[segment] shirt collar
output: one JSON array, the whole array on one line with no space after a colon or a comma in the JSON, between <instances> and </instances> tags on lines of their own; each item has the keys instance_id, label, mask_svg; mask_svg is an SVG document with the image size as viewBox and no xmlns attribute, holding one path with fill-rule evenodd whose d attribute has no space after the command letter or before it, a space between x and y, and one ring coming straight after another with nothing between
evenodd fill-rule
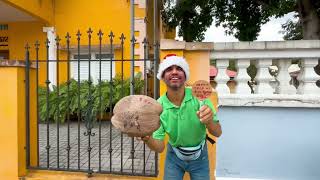
<instances>
[{"instance_id":1,"label":"shirt collar","mask_svg":"<svg viewBox=\"0 0 320 180\"><path fill-rule=\"evenodd\" d=\"M180 107L175 105L168 99L167 94L165 94L163 98L164 98L164 101L163 101L165 109L178 108ZM185 95L182 103L181 104L182 107L185 103L186 102L192 99L192 92L190 88L185 88Z\"/></svg>"}]
</instances>

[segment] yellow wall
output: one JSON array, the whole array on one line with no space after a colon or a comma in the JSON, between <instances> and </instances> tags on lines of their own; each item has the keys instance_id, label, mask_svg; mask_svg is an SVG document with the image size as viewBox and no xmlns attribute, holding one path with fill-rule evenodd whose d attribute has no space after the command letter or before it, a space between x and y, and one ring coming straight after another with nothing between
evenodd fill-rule
<instances>
[{"instance_id":1,"label":"yellow wall","mask_svg":"<svg viewBox=\"0 0 320 180\"><path fill-rule=\"evenodd\" d=\"M130 56L130 1L117 1L117 4L112 0L79 1L77 0L55 0L55 26L57 33L60 37L64 37L68 31L71 36L71 46L76 44L76 34L79 29L81 33L81 45L88 45L88 36L87 31L90 27L93 31L91 44L98 44L99 40L97 34L100 28L104 32L103 40L103 44L109 44L109 39L108 35L112 30L115 36L113 43L120 45L120 38L122 32L126 38L124 46L124 58L129 60ZM124 63L125 76L129 78L130 72L130 62ZM137 16L144 16L146 10L135 7ZM116 65L116 72L121 72L121 63L117 62ZM121 50L116 50L116 59L120 59ZM66 45L65 38L61 42L62 45Z\"/></svg>"},{"instance_id":2,"label":"yellow wall","mask_svg":"<svg viewBox=\"0 0 320 180\"><path fill-rule=\"evenodd\" d=\"M26 156L24 147L26 143L26 132L25 99L24 76L25 72L23 67L0 67L0 84L7 88L2 88L2 92L0 94L1 101L0 102L0 137L1 141L0 156L0 175L1 179L18 179L18 176L26 175ZM31 150L37 152L36 137L37 132L36 125L37 123L35 109L35 100L31 98L31 106L33 106L30 110L30 119L31 143L30 141ZM33 152L31 156L31 163L34 165L37 161L35 152ZM30 97L35 97L35 87L33 86L30 90ZM35 76L34 71L32 71L30 76ZM34 78L30 79L34 83Z\"/></svg>"},{"instance_id":3,"label":"yellow wall","mask_svg":"<svg viewBox=\"0 0 320 180\"><path fill-rule=\"evenodd\" d=\"M81 45L88 45L88 36L87 32L90 27L93 31L91 40L92 45L100 43L97 34L100 28L104 32L103 40L103 44L109 44L109 39L108 35L112 30L114 34L114 44L120 44L120 40L119 38L122 32L126 37L124 51L124 57L129 59L130 55L130 43L129 39L130 35L130 2L126 1L118 1L115 4L113 0L101 0L89 1L67 0L69 1L61 0L56 0L55 7L55 26L57 33L60 37L64 37L68 31L71 36L71 45L76 45L76 34L79 29L81 33ZM121 67L120 63L116 63L116 72L121 72ZM124 69L128 70L130 66L130 63L125 63L125 67ZM64 38L61 42L62 45L66 45ZM125 75L129 76L129 72L127 70ZM120 52L117 52L116 55L120 54Z\"/></svg>"},{"instance_id":4,"label":"yellow wall","mask_svg":"<svg viewBox=\"0 0 320 180\"><path fill-rule=\"evenodd\" d=\"M2 92L0 94L0 98L2 99L0 103L0 115L1 113L0 124L1 122L0 131L1 144L0 153L1 158L0 165L0 173L1 177L7 178L12 177L18 177L18 146L17 142L18 140L17 131L18 121L17 123L18 115L17 109L18 103L18 97L16 92L12 94L13 89L9 88L2 88ZM18 88L17 80L18 70L13 68L5 68L7 69L0 68L0 81L4 87L8 86L16 89ZM8 133L8 129L10 130Z\"/></svg>"},{"instance_id":5,"label":"yellow wall","mask_svg":"<svg viewBox=\"0 0 320 180\"><path fill-rule=\"evenodd\" d=\"M30 50L30 60L34 62L36 57L35 42L38 40L40 44L39 55L39 60L45 60L46 58L45 44L46 34L42 32L42 27L46 24L39 22L13 22L5 23L1 22L1 24L8 24L8 31L0 31L0 36L3 36L2 32L8 34L8 45L7 49L9 50L9 60L25 60L25 45L29 42ZM40 68L39 73L39 81L42 85L46 78L46 63L39 63Z\"/></svg>"},{"instance_id":6,"label":"yellow wall","mask_svg":"<svg viewBox=\"0 0 320 180\"><path fill-rule=\"evenodd\" d=\"M32 16L48 24L53 24L53 18L54 4L54 0L4 0L4 2L18 9L23 11Z\"/></svg>"}]
</instances>

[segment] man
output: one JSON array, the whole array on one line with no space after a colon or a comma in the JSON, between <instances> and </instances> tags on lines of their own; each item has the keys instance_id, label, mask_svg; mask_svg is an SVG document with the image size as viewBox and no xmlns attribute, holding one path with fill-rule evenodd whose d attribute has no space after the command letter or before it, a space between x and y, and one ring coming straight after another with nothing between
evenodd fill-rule
<instances>
[{"instance_id":1,"label":"man","mask_svg":"<svg viewBox=\"0 0 320 180\"><path fill-rule=\"evenodd\" d=\"M192 180L209 180L209 165L206 141L206 129L208 129L209 133L217 137L218 137L222 134L221 127L217 119L215 111L210 100L204 100L204 105L200 107L200 103L198 99L192 95L191 89L185 87L185 83L189 78L189 65L183 57L176 56L171 54L172 55L167 55L159 67L157 78L164 81L168 91L157 100L163 106L163 111L160 117L161 121L161 127L153 133L152 137L143 137L142 140L153 150L160 153L163 152L165 146L164 141L165 134L168 134L169 138L166 157L164 177L165 180L182 180L185 172L189 172Z\"/></svg>"}]
</instances>

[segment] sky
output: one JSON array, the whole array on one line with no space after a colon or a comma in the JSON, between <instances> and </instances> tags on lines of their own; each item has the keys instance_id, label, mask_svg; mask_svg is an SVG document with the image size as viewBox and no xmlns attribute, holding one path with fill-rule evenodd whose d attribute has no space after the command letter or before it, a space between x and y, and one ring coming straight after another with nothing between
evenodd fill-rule
<instances>
[{"instance_id":1,"label":"sky","mask_svg":"<svg viewBox=\"0 0 320 180\"><path fill-rule=\"evenodd\" d=\"M282 24L283 24L289 19L293 19L293 13L290 13L281 18L271 18L271 20L267 23L263 25L262 24L261 30L257 39L257 41L283 41L283 34L282 34L278 32L282 30L281 25ZM223 27L216 27L213 25L206 31L205 35L205 39L204 42L237 42L238 40L233 36L229 36L225 35Z\"/></svg>"}]
</instances>

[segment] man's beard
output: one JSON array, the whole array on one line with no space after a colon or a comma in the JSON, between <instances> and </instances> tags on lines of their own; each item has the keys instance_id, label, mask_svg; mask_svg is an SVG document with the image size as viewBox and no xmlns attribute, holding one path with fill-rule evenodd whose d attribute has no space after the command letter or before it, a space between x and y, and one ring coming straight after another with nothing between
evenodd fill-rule
<instances>
[{"instance_id":1,"label":"man's beard","mask_svg":"<svg viewBox=\"0 0 320 180\"><path fill-rule=\"evenodd\" d=\"M183 88L184 83L178 83L180 84L173 83L175 84L171 84L170 81L165 81L165 82L167 86L168 87L173 90L177 90L181 88L182 86Z\"/></svg>"}]
</instances>

